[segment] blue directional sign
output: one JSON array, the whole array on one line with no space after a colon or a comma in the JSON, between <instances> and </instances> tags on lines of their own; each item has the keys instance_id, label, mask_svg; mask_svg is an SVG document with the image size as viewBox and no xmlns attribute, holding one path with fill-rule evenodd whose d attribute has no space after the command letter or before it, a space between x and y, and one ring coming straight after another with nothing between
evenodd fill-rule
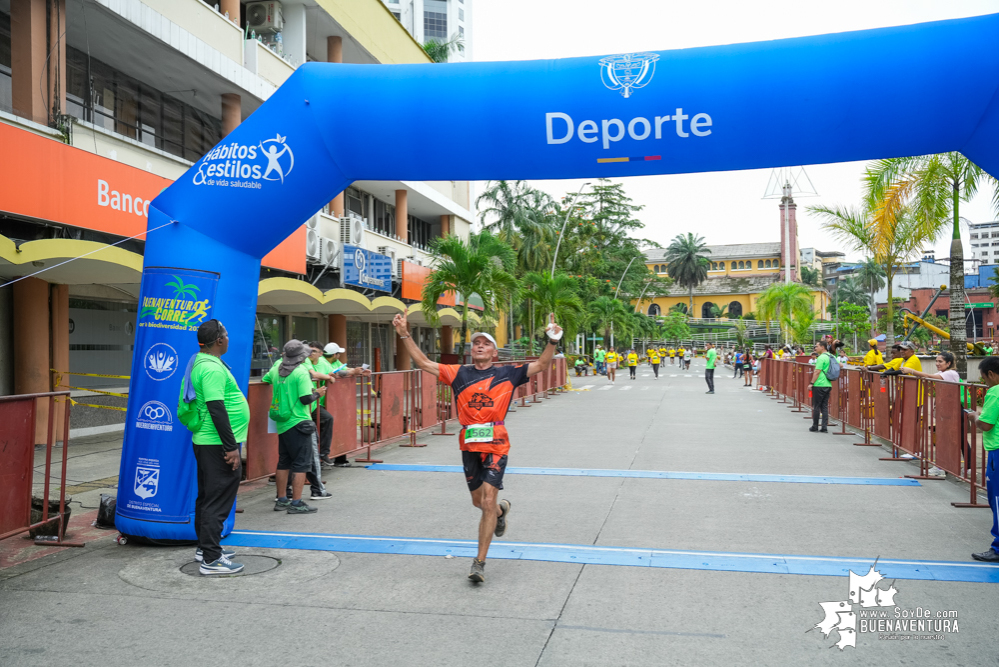
<instances>
[{"instance_id":1,"label":"blue directional sign","mask_svg":"<svg viewBox=\"0 0 999 667\"><path fill-rule=\"evenodd\" d=\"M345 245L343 249L343 260L342 281L344 285L351 285L361 288L387 292L391 292L392 286L392 261L391 257L373 252L356 246Z\"/></svg>"}]
</instances>

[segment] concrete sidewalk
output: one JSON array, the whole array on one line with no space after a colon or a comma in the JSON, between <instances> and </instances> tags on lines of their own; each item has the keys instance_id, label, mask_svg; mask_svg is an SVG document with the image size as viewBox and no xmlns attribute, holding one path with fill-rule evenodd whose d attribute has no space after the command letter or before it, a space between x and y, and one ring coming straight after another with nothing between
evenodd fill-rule
<instances>
[{"instance_id":1,"label":"concrete sidewalk","mask_svg":"<svg viewBox=\"0 0 999 667\"><path fill-rule=\"evenodd\" d=\"M997 664L999 584L909 579L894 581L899 616L917 608L957 613L959 630L934 639L880 639L878 632L858 634L855 648L829 649L840 637L813 629L825 617L819 602L848 600L849 577L739 572L739 554L835 557L971 563L970 554L988 547L991 516L986 509L954 509L949 502L967 500L968 488L950 480L925 480L921 486L873 486L509 474L502 493L514 503L505 542L734 554L729 567L714 556L678 569L491 558L483 586L466 581L470 558L241 547L238 558L261 573L223 580L188 576L194 549L118 546L107 539L0 571L0 665L172 665L208 661L258 665L538 665L845 664ZM603 377L572 378L578 390L511 413L507 422L513 444L509 466L872 477L895 477L916 472L916 464L878 461L884 450L851 446L856 438L808 433L808 421L719 370L715 395L705 395L702 360L688 373L665 366L657 382L643 366L634 382L621 376L611 388ZM241 491L236 530L474 540L478 519L459 473L373 470L358 467L331 471L329 487L334 495L314 516L292 516L271 511L275 487L263 485ZM460 465L456 437L427 436L422 449L384 448L377 453L388 464ZM92 443L93 475L102 474L100 443Z\"/></svg>"}]
</instances>

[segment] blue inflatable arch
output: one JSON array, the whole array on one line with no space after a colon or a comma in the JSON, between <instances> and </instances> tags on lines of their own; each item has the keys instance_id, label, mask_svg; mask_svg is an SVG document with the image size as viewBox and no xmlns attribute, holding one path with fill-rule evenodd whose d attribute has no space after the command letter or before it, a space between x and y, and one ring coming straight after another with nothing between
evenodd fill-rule
<instances>
[{"instance_id":1,"label":"blue inflatable arch","mask_svg":"<svg viewBox=\"0 0 999 667\"><path fill-rule=\"evenodd\" d=\"M163 539L193 539L194 466L189 434L174 416L184 364L197 349L194 331L207 317L218 317L232 334L228 359L244 391L249 375L260 259L354 180L473 180L611 177L761 168L960 151L993 175L999 176L999 48L999 14L974 18L759 43L543 61L378 66L314 63L302 65L270 99L151 204L147 242L118 501L118 527L123 533Z\"/></svg>"}]
</instances>

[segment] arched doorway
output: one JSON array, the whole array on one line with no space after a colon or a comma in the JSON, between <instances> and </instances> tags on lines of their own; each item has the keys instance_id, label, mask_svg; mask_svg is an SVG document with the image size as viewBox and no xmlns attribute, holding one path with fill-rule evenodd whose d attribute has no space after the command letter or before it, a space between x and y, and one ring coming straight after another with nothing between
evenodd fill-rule
<instances>
[{"instance_id":1,"label":"arched doorway","mask_svg":"<svg viewBox=\"0 0 999 667\"><path fill-rule=\"evenodd\" d=\"M710 302L706 302L702 305L702 309L701 318L711 318L714 316L714 312L715 304L709 301Z\"/></svg>"},{"instance_id":2,"label":"arched doorway","mask_svg":"<svg viewBox=\"0 0 999 667\"><path fill-rule=\"evenodd\" d=\"M738 318L743 316L742 304L738 301L733 301L729 304L728 311L728 316L731 318Z\"/></svg>"},{"instance_id":3,"label":"arched doorway","mask_svg":"<svg viewBox=\"0 0 999 667\"><path fill-rule=\"evenodd\" d=\"M661 312L660 306L657 304L651 304L648 309L648 315L656 317L660 316Z\"/></svg>"}]
</instances>

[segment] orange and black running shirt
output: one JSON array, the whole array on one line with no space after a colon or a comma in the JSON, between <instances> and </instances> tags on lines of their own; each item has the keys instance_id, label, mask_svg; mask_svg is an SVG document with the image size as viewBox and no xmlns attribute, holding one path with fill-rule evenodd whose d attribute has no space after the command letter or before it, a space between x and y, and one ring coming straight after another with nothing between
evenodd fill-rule
<instances>
[{"instance_id":1,"label":"orange and black running shirt","mask_svg":"<svg viewBox=\"0 0 999 667\"><path fill-rule=\"evenodd\" d=\"M516 366L508 365L499 366L494 365L484 370L478 370L472 365L449 365L439 364L440 379L453 388L460 423L464 426L504 421L513 398L516 387L528 383L528 366L524 364ZM504 425L495 425L494 430L494 440L490 442L465 443L464 428L460 435L460 450L507 455L509 448L508 432Z\"/></svg>"}]
</instances>

